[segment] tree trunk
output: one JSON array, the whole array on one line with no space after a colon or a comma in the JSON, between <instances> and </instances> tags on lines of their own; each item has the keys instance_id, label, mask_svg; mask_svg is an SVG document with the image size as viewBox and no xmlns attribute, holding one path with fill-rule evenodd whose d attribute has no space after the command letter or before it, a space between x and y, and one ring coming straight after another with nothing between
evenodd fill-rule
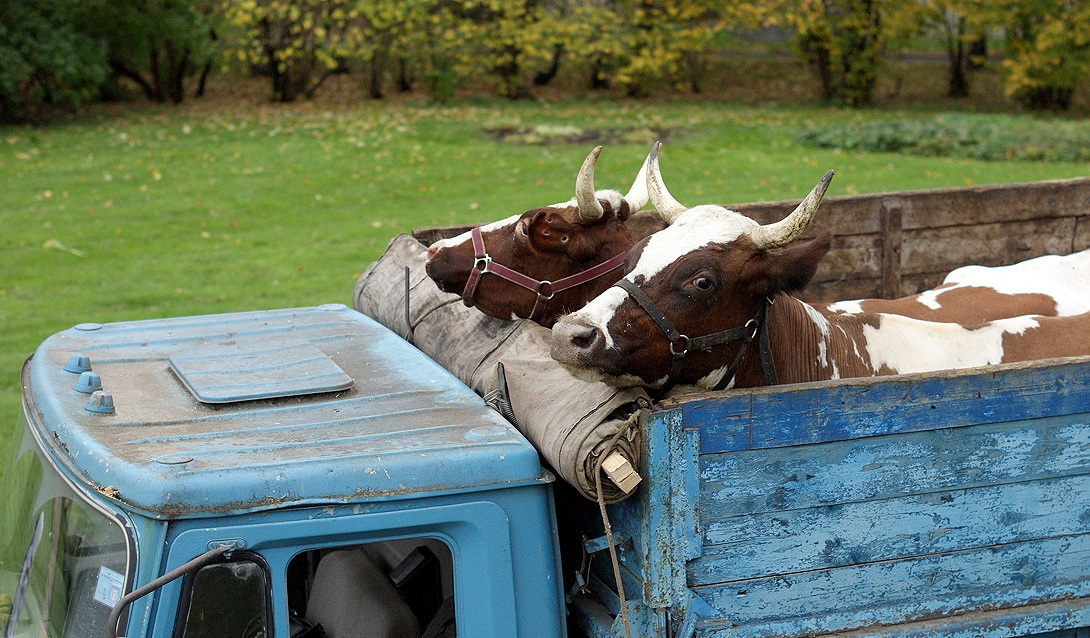
<instances>
[{"instance_id":1,"label":"tree trunk","mask_svg":"<svg viewBox=\"0 0 1090 638\"><path fill-rule=\"evenodd\" d=\"M413 85L412 75L410 69L408 58L403 56L398 56L397 61L398 68L397 79L397 85L399 92L406 93L412 91Z\"/></svg>"},{"instance_id":2,"label":"tree trunk","mask_svg":"<svg viewBox=\"0 0 1090 638\"><path fill-rule=\"evenodd\" d=\"M556 76L559 70L562 57L564 53L564 48L563 44L558 44L554 47L550 65L546 69L536 74L533 79L534 86L547 86Z\"/></svg>"},{"instance_id":3,"label":"tree trunk","mask_svg":"<svg viewBox=\"0 0 1090 638\"><path fill-rule=\"evenodd\" d=\"M388 55L388 47L384 45L377 48L372 56L370 63L369 84L369 94L372 99L382 99L384 96L382 87Z\"/></svg>"}]
</instances>

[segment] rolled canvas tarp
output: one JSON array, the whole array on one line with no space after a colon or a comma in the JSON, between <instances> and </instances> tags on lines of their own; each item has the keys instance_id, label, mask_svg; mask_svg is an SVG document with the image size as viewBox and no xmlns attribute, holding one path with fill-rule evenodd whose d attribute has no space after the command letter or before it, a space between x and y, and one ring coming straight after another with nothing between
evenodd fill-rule
<instances>
[{"instance_id":1,"label":"rolled canvas tarp","mask_svg":"<svg viewBox=\"0 0 1090 638\"><path fill-rule=\"evenodd\" d=\"M638 469L641 444L636 420L639 404L650 405L650 399L642 388L618 388L574 378L549 356L549 330L527 320L510 321L495 319L463 304L459 296L440 291L424 272L426 247L408 235L400 235L391 240L384 255L365 270L356 283L352 305L402 336L483 396L499 388L497 365L502 363L509 400L520 430L562 478L591 500L596 499L595 466L605 452L618 452ZM603 496L608 503L623 499L627 495L608 480L602 480Z\"/></svg>"}]
</instances>

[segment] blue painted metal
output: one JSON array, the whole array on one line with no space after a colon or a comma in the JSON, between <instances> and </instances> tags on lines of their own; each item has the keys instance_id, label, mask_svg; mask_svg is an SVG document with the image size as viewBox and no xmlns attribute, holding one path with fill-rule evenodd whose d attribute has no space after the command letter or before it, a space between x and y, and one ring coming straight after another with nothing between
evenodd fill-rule
<instances>
[{"instance_id":1,"label":"blue painted metal","mask_svg":"<svg viewBox=\"0 0 1090 638\"><path fill-rule=\"evenodd\" d=\"M346 502L469 491L547 481L536 452L519 433L459 381L406 342L372 320L343 306L321 307L107 324L94 331L71 329L45 340L29 363L29 397L48 432L58 458L91 485L112 486L129 509L159 518L236 513L294 505ZM240 377L213 390L217 404L199 401L171 369L171 358L187 372L218 361L236 373L248 364L270 361L263 353L278 342L290 345L293 352L320 359L314 375L307 372L309 364L265 365L260 371L261 385L240 387ZM92 414L85 410L87 396L72 392L73 377L61 369L75 351L84 354L112 397L115 414ZM342 378L331 387L320 376L332 366L347 375L351 388L329 392L345 385ZM278 383L290 398L246 400L277 393ZM196 352L208 355L203 361L191 359Z\"/></svg>"},{"instance_id":2,"label":"blue painted metal","mask_svg":"<svg viewBox=\"0 0 1090 638\"><path fill-rule=\"evenodd\" d=\"M353 385L353 379L316 345L308 341L295 341L282 338L270 341L264 335L251 339L232 339L224 341L203 341L169 356L170 368L201 403L228 403L324 393L346 390Z\"/></svg>"},{"instance_id":3,"label":"blue painted metal","mask_svg":"<svg viewBox=\"0 0 1090 638\"><path fill-rule=\"evenodd\" d=\"M59 471L80 483L88 498L124 513L139 557L128 569L137 587L215 546L229 542L259 554L269 569L275 636L288 636L287 567L300 552L406 538L436 538L448 544L454 564L454 592L459 636L563 637L565 616L550 473L542 468L536 451L512 426L486 407L478 396L413 347L368 318L342 306L310 308L76 327L47 339L23 369L28 422ZM132 605L126 636L173 636L181 580ZM73 374L62 370L70 353L78 350L111 392L116 408L115 414L91 414L84 408L88 396L72 391ZM198 376L226 367L233 381L205 384L216 403L201 401L178 375ZM326 383L326 358L352 382L339 391ZM263 353L279 342L295 353L285 363ZM254 386L239 372L248 365L260 379ZM193 357L174 368L171 362Z\"/></svg>"}]
</instances>

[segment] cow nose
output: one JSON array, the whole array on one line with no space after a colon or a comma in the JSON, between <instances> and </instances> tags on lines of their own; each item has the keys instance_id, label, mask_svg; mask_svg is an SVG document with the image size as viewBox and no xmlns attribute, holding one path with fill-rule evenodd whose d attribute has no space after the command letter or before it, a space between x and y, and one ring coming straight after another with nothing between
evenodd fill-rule
<instances>
[{"instance_id":1,"label":"cow nose","mask_svg":"<svg viewBox=\"0 0 1090 638\"><path fill-rule=\"evenodd\" d=\"M433 259L440 249L439 243L437 242L429 246L427 250L426 257L429 261Z\"/></svg>"},{"instance_id":2,"label":"cow nose","mask_svg":"<svg viewBox=\"0 0 1090 638\"><path fill-rule=\"evenodd\" d=\"M551 352L553 358L563 363L579 364L584 362L600 349L604 340L602 334L596 327L579 322L562 320L553 325Z\"/></svg>"}]
</instances>

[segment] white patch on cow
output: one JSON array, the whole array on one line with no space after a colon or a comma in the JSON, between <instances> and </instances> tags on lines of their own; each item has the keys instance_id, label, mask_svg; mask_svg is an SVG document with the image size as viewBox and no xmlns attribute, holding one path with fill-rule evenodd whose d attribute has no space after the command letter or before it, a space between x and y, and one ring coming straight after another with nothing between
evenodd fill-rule
<instances>
[{"instance_id":1,"label":"white patch on cow","mask_svg":"<svg viewBox=\"0 0 1090 638\"><path fill-rule=\"evenodd\" d=\"M852 315L862 314L863 310L861 306L861 300L847 300L828 304L827 309L833 313Z\"/></svg>"},{"instance_id":2,"label":"white patch on cow","mask_svg":"<svg viewBox=\"0 0 1090 638\"><path fill-rule=\"evenodd\" d=\"M938 310L942 308L942 304L938 301L938 297L943 293L951 289L949 288L944 288L940 290L932 289L919 294L917 297L917 301L928 308L934 310Z\"/></svg>"},{"instance_id":3,"label":"white patch on cow","mask_svg":"<svg viewBox=\"0 0 1090 638\"><path fill-rule=\"evenodd\" d=\"M614 211L619 210L623 197L618 191L607 189L595 191L595 196L600 200L606 200ZM549 205L548 207L561 209L566 208L578 208L577 200L574 197L570 200Z\"/></svg>"},{"instance_id":4,"label":"white patch on cow","mask_svg":"<svg viewBox=\"0 0 1090 638\"><path fill-rule=\"evenodd\" d=\"M756 222L736 212L715 205L700 205L687 210L670 226L652 235L645 247L635 268L625 277L632 280L641 275L648 281L682 256L713 243L729 243L759 226Z\"/></svg>"},{"instance_id":5,"label":"white patch on cow","mask_svg":"<svg viewBox=\"0 0 1090 638\"><path fill-rule=\"evenodd\" d=\"M828 349L831 338L831 325L827 318L810 305L804 302L801 304L808 317L820 333L820 337L817 344L818 348L819 363L824 368L833 370L833 379L839 378L839 372L834 362L830 362Z\"/></svg>"},{"instance_id":6,"label":"white patch on cow","mask_svg":"<svg viewBox=\"0 0 1090 638\"><path fill-rule=\"evenodd\" d=\"M611 287L576 312L571 314L570 318L574 321L597 328L604 337L606 348L613 348L615 344L614 340L608 329L608 322L614 315L617 308L628 298L628 293L622 289L615 287Z\"/></svg>"},{"instance_id":7,"label":"white patch on cow","mask_svg":"<svg viewBox=\"0 0 1090 638\"><path fill-rule=\"evenodd\" d=\"M642 378L632 374L614 375L604 374L600 369L575 366L563 363L559 364L577 378L590 383L603 383L615 387L632 387L661 388L668 382L668 375L649 383L645 382Z\"/></svg>"},{"instance_id":8,"label":"white patch on cow","mask_svg":"<svg viewBox=\"0 0 1090 638\"><path fill-rule=\"evenodd\" d=\"M498 230L514 224L522 217L522 213L480 226L482 233ZM445 249L471 241L471 231L467 231L452 238L443 239L438 241L433 244L440 249Z\"/></svg>"},{"instance_id":9,"label":"white patch on cow","mask_svg":"<svg viewBox=\"0 0 1090 638\"><path fill-rule=\"evenodd\" d=\"M710 372L703 377L696 381L695 385L700 388L711 389L717 386L725 375L729 366L725 365ZM733 387L735 383L735 379L733 377L724 389L729 389Z\"/></svg>"},{"instance_id":10,"label":"white patch on cow","mask_svg":"<svg viewBox=\"0 0 1090 638\"><path fill-rule=\"evenodd\" d=\"M1034 293L1048 295L1056 301L1058 316L1070 316L1090 311L1090 249L1064 256L1048 255L1005 266L990 267L980 266L966 266L950 271L943 283L954 283L959 287L966 286L987 287L1007 295Z\"/></svg>"},{"instance_id":11,"label":"white patch on cow","mask_svg":"<svg viewBox=\"0 0 1090 638\"><path fill-rule=\"evenodd\" d=\"M863 331L867 352L876 371L884 366L900 374L972 367L1001 363L1003 355L1003 336L1007 334L1022 334L1028 329L1040 326L1035 316L1026 316L997 320L971 330L952 323L929 322L896 315L880 314L878 327L864 325Z\"/></svg>"}]
</instances>

